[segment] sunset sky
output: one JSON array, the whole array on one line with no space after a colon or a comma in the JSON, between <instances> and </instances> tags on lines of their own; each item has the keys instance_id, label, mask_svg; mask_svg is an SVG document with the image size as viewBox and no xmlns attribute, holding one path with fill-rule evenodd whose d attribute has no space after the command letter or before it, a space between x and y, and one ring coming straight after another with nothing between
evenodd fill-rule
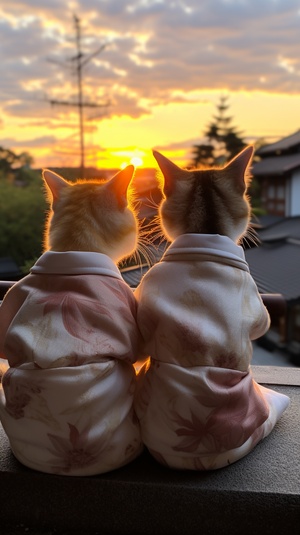
<instances>
[{"instance_id":1,"label":"sunset sky","mask_svg":"<svg viewBox=\"0 0 300 535\"><path fill-rule=\"evenodd\" d=\"M73 58L76 54L74 14L81 20L83 61L83 99L89 103L110 103L102 108L84 108L85 128L86 164L106 168L119 167L135 158L146 166L155 166L150 148L156 148L181 165L185 165L191 158L191 146L203 141L203 133L215 113L221 95L228 95L233 124L241 131L245 140L251 142L261 137L273 141L300 129L300 0L70 0L0 0L0 61L1 67L0 90L0 145L18 152L27 151L34 157L34 167L79 165L79 133L77 107L50 104L50 100L67 100L75 103L77 99L77 81Z\"/></svg>"}]
</instances>

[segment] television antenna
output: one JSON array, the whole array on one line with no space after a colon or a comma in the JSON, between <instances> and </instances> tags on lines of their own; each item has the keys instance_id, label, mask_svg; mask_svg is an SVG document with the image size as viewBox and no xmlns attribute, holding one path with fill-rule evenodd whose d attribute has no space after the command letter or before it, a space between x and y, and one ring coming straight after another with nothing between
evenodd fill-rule
<instances>
[{"instance_id":1,"label":"television antenna","mask_svg":"<svg viewBox=\"0 0 300 535\"><path fill-rule=\"evenodd\" d=\"M78 111L79 119L80 149L80 174L82 179L84 177L85 159L84 125L84 116L83 112L84 108L101 108L109 106L110 102L101 103L88 101L85 101L83 97L83 69L94 57L102 52L106 48L106 44L101 45L93 52L87 55L82 52L82 45L81 22L80 18L74 15L74 21L76 36L76 53L74 57L70 58L70 61L74 63L77 77L77 100L75 101L48 99L51 105L57 105L77 107ZM54 60L48 60L52 62L59 63Z\"/></svg>"}]
</instances>

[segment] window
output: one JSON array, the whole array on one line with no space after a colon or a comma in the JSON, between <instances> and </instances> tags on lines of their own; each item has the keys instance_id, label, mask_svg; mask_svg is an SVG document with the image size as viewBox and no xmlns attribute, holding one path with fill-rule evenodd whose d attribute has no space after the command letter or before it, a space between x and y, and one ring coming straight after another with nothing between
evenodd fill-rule
<instances>
[{"instance_id":1,"label":"window","mask_svg":"<svg viewBox=\"0 0 300 535\"><path fill-rule=\"evenodd\" d=\"M275 215L284 216L285 214L286 202L285 198L286 194L286 183L284 178L280 179L274 178L267 178L264 184L262 197L264 205L266 209L270 214Z\"/></svg>"}]
</instances>

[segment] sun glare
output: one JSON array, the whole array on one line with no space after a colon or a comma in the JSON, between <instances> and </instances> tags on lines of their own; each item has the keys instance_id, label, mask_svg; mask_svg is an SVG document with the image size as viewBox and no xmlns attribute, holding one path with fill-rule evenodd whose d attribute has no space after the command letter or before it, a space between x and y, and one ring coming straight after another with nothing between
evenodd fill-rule
<instances>
[{"instance_id":1,"label":"sun glare","mask_svg":"<svg viewBox=\"0 0 300 535\"><path fill-rule=\"evenodd\" d=\"M131 158L130 163L136 167L139 167L143 165L143 161L142 158L141 158L137 156Z\"/></svg>"},{"instance_id":2,"label":"sun glare","mask_svg":"<svg viewBox=\"0 0 300 535\"><path fill-rule=\"evenodd\" d=\"M127 162L125 159L120 165L120 168L123 169L127 166L131 164L135 166L133 167L140 167L144 165L144 161L142 157L139 155L135 154L133 155L129 153L127 157L129 157L128 158ZM125 156L125 154L122 155Z\"/></svg>"}]
</instances>

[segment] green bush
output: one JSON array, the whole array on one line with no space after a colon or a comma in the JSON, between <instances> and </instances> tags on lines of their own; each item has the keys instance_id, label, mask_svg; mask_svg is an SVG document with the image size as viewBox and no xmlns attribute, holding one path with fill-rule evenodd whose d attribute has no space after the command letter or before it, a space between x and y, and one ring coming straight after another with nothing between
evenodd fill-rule
<instances>
[{"instance_id":1,"label":"green bush","mask_svg":"<svg viewBox=\"0 0 300 535\"><path fill-rule=\"evenodd\" d=\"M43 234L45 215L47 208L43 193L43 184L40 172L30 170L19 180L10 180L0 175L0 257L4 257L8 256L12 257L20 268L33 262L42 252Z\"/></svg>"}]
</instances>

